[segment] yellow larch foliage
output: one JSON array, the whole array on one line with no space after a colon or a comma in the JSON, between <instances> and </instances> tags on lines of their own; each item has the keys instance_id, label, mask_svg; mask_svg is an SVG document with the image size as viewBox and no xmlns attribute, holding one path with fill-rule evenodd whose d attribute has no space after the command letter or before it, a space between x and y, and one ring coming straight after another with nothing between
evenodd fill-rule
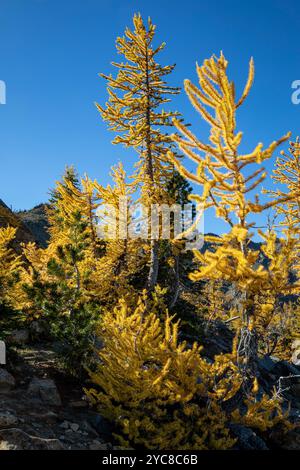
<instances>
[{"instance_id":1,"label":"yellow larch foliage","mask_svg":"<svg viewBox=\"0 0 300 470\"><path fill-rule=\"evenodd\" d=\"M117 437L124 446L141 446L152 449L223 449L232 447L235 441L230 436L226 424L226 417L217 401L230 397L241 383L236 383L230 373L226 373L232 366L231 362L220 356L220 363L213 368L200 357L201 348L196 344L189 348L178 340L178 323L174 322L172 317L166 316L164 326L156 315L149 308L146 292L135 307L129 307L125 301L121 299L118 306L104 316L99 333L104 339L104 348L99 351L99 367L90 376L96 388L85 391L92 403L96 404L100 412L115 423L120 433Z\"/></svg>"},{"instance_id":2,"label":"yellow larch foliage","mask_svg":"<svg viewBox=\"0 0 300 470\"><path fill-rule=\"evenodd\" d=\"M105 249L102 257L94 263L94 271L91 278L95 291L98 289L102 301L116 304L116 299L130 293L134 295L134 289L131 284L132 278L140 272L145 262L145 253L141 244L141 240L137 237L132 237L129 233L130 225L133 224L133 217L132 213L134 206L134 202L132 197L134 190L133 185L126 182L126 173L122 164L120 164L112 168L111 176L114 183L105 187L94 181L94 187L98 199L100 200L99 209L97 213L98 221L98 236L100 227L104 241Z\"/></svg>"},{"instance_id":3,"label":"yellow larch foliage","mask_svg":"<svg viewBox=\"0 0 300 470\"><path fill-rule=\"evenodd\" d=\"M265 394L257 399L256 395L256 391L255 389L253 395L245 400L246 410L244 413L238 408L231 413L232 421L235 423L241 424L248 427L256 429L262 432L268 431L278 425L279 425L282 433L283 434L291 430L295 427L289 420L289 411L283 413L281 401L276 394L276 390L274 390L274 394L271 398Z\"/></svg>"},{"instance_id":4,"label":"yellow larch foliage","mask_svg":"<svg viewBox=\"0 0 300 470\"><path fill-rule=\"evenodd\" d=\"M225 321L229 319L231 315L230 309L226 308L225 301L224 283L220 280L211 279L206 281L201 289L199 305L197 307L202 320L204 320L205 326L205 331L208 332L214 321L217 320Z\"/></svg>"},{"instance_id":5,"label":"yellow larch foliage","mask_svg":"<svg viewBox=\"0 0 300 470\"><path fill-rule=\"evenodd\" d=\"M243 378L233 354L222 354L215 357L213 361L208 361L201 356L202 348L196 343L188 346L186 342L179 340L179 323L165 311L161 312L156 299L150 302L145 291L134 306L121 298L119 304L111 311L107 311L104 315L98 333L103 342L103 347L98 351L99 361L97 368L89 374L95 388L85 390L90 402L95 405L100 413L115 424L117 437L122 446L138 448L139 447L159 450L186 449L227 449L232 447L236 440L231 436L229 424L233 422L244 423L248 426L261 428L260 417L265 416L265 427L269 428L286 419L281 412L278 400L265 397L262 404L253 405L258 390L254 385L242 412L238 411L242 390Z\"/></svg>"},{"instance_id":6,"label":"yellow larch foliage","mask_svg":"<svg viewBox=\"0 0 300 470\"><path fill-rule=\"evenodd\" d=\"M41 248L36 245L36 243L30 242L30 243L22 245L22 252L25 262L20 271L18 287L18 295L14 304L15 309L20 309L29 314L29 318L39 317L43 313L40 309L36 307L34 299L28 296L26 290L24 290L24 286L32 286L37 279L42 285L51 280L48 270L48 264L50 260L55 257L56 249L52 249L51 247L45 248Z\"/></svg>"},{"instance_id":7,"label":"yellow larch foliage","mask_svg":"<svg viewBox=\"0 0 300 470\"><path fill-rule=\"evenodd\" d=\"M294 141L290 141L289 152L282 151L281 156L276 159L276 166L272 176L273 181L276 185L276 190L266 190L264 192L273 198L283 200L276 208L276 214L279 221L278 226L281 230L284 237L277 240L276 243L280 245L282 253L281 257L277 256L278 275L279 283L281 273L286 277L294 278L293 286L286 293L292 293L299 296L300 250L300 240L299 236L300 220L300 146L299 137ZM275 353L281 358L286 359L290 359L292 352L292 346L294 341L300 338L300 319L299 300L297 296L296 301L280 306L274 301L274 320L270 323L269 328L276 344ZM278 331L281 331L281 336L278 335Z\"/></svg>"},{"instance_id":8,"label":"yellow larch foliage","mask_svg":"<svg viewBox=\"0 0 300 470\"><path fill-rule=\"evenodd\" d=\"M290 361L292 357L295 341L300 339L300 314L299 299L283 303L274 295L270 294L268 296L258 295L255 301L255 307L258 313L256 325L259 337L259 351L263 354L271 355L276 357L281 360L285 360Z\"/></svg>"},{"instance_id":9,"label":"yellow larch foliage","mask_svg":"<svg viewBox=\"0 0 300 470\"><path fill-rule=\"evenodd\" d=\"M156 28L149 17L147 26L139 13L133 16L133 30L126 28L125 35L116 39L117 52L127 60L120 63L112 62L112 65L118 69L118 73L116 77L99 74L107 80L108 86L109 99L105 107L97 105L103 119L109 123L109 128L117 134L112 143L120 143L126 146L135 148L139 154L138 171L136 179L143 185L143 192L153 198L158 196L157 191L161 191L166 176L165 172L172 169L167 156L167 151L172 142L169 134L163 131L164 127L172 126L172 118L179 113L163 110L162 106L170 102L169 95L177 94L179 90L166 84L164 77L173 71L174 65L161 66L157 61L157 55L165 48L165 42L154 48L153 43Z\"/></svg>"},{"instance_id":10,"label":"yellow larch foliage","mask_svg":"<svg viewBox=\"0 0 300 470\"><path fill-rule=\"evenodd\" d=\"M277 188L275 191L264 191L274 198L279 198L283 199L283 203L277 206L277 213L281 215L281 222L291 230L294 230L296 234L299 234L300 214L300 145L299 138L298 136L295 142L290 141L289 153L282 151L281 156L276 159L276 167L273 173L272 178L275 183L278 184L284 185L285 190Z\"/></svg>"},{"instance_id":11,"label":"yellow larch foliage","mask_svg":"<svg viewBox=\"0 0 300 470\"><path fill-rule=\"evenodd\" d=\"M10 227L0 228L0 304L4 303L13 304L17 298L17 294L15 291L15 286L20 269L22 264L21 257L16 254L13 250L10 245L14 239L16 234L16 228Z\"/></svg>"},{"instance_id":12,"label":"yellow larch foliage","mask_svg":"<svg viewBox=\"0 0 300 470\"><path fill-rule=\"evenodd\" d=\"M256 289L252 291L253 295L251 304L255 317L255 328L258 340L258 349L260 353L274 355L282 359L291 359L293 341L299 337L300 326L297 318L299 311L297 304L286 303L281 300L287 296L298 294L299 288L299 282L291 275L298 256L297 252L298 240L289 230L284 230L281 237L271 229L266 232L258 231L263 240L257 253L257 263L263 265L262 276L257 284ZM237 331L243 326L243 321L235 319L231 324ZM240 313L238 308L234 307L228 311L233 319ZM239 287L241 291L247 289L247 284L242 281L234 284ZM213 297L221 298L214 293Z\"/></svg>"},{"instance_id":13,"label":"yellow larch foliage","mask_svg":"<svg viewBox=\"0 0 300 470\"><path fill-rule=\"evenodd\" d=\"M280 220L279 225L285 227L285 233L288 233L290 238L293 237L298 241L298 244L294 246L294 261L293 268L299 279L300 265L300 239L299 235L300 221L300 146L299 137L297 137L295 142L290 141L289 153L282 151L281 153L281 157L277 158L275 170L273 172L272 179L278 186L278 183L282 185L284 189L277 188L276 190L267 190L264 192L268 194L273 198L279 198L283 202L275 208Z\"/></svg>"},{"instance_id":14,"label":"yellow larch foliage","mask_svg":"<svg viewBox=\"0 0 300 470\"><path fill-rule=\"evenodd\" d=\"M239 148L242 138L242 133L236 130L236 112L249 93L254 77L254 67L253 60L250 61L248 78L242 97L237 100L234 83L229 80L227 72L228 63L222 52L219 57L213 56L200 66L196 65L200 88L196 87L189 80L185 80L185 90L192 104L202 117L210 126L210 138L207 144L201 141L185 126L180 122L175 120L175 125L182 135L173 136L181 151L198 165L196 175L189 171L169 152L169 156L183 176L202 186L202 195L192 196L200 207L205 209L214 208L217 217L221 218L229 225L229 232L219 237L205 237L216 244L214 251L194 252L200 264L199 269L190 276L195 281L202 279L226 280L234 284L243 294L241 313L247 331L254 331L255 319L254 298L264 285L269 286L270 278L268 271L258 262L259 252L251 247L250 241L253 234L251 230L255 224L251 219L252 215L286 200L286 196L265 204L260 203L257 188L265 179L266 173L262 163L271 157L275 149L288 138L289 134L274 142L264 150L260 142L250 154L239 153ZM249 165L258 167L250 171Z\"/></svg>"}]
</instances>

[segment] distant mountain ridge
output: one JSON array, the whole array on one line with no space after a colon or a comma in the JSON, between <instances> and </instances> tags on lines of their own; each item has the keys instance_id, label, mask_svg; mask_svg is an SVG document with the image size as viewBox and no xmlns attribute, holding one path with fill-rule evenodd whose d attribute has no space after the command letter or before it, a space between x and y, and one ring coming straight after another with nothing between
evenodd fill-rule
<instances>
[{"instance_id":1,"label":"distant mountain ridge","mask_svg":"<svg viewBox=\"0 0 300 470\"><path fill-rule=\"evenodd\" d=\"M47 204L41 204L29 210L14 212L0 199L0 227L4 227L11 226L17 229L15 242L14 242L13 246L18 252L20 243L36 242L40 246L46 246L49 237L47 229L48 225L46 210Z\"/></svg>"}]
</instances>

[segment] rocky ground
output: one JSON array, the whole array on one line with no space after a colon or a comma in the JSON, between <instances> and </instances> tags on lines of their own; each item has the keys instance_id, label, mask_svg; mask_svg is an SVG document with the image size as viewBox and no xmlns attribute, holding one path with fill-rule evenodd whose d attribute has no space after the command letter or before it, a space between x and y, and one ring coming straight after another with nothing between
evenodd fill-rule
<instances>
[{"instance_id":1,"label":"rocky ground","mask_svg":"<svg viewBox=\"0 0 300 470\"><path fill-rule=\"evenodd\" d=\"M15 332L15 341L20 344L9 348L7 365L0 367L0 450L35 450L39 449L80 450L104 450L117 449L109 423L90 408L84 397L81 385L73 379L65 375L59 365L51 343L27 344L27 331ZM296 423L300 423L300 368L290 363L272 358L266 357L260 360L259 369L261 388L262 393L279 387L286 409L290 408L291 419ZM247 450L256 449L300 449L300 428L296 428L284 437L277 435L275 431L263 435L243 426L234 425L231 432L238 438L237 449Z\"/></svg>"},{"instance_id":2,"label":"rocky ground","mask_svg":"<svg viewBox=\"0 0 300 470\"><path fill-rule=\"evenodd\" d=\"M8 367L0 368L0 450L31 450L40 449L77 450L81 449L102 450L113 448L109 426L99 415L89 408L88 403L84 400L81 387L56 369L56 362L55 353L47 348L45 344L38 344L33 347L25 347L15 350L12 367L9 360Z\"/></svg>"}]
</instances>

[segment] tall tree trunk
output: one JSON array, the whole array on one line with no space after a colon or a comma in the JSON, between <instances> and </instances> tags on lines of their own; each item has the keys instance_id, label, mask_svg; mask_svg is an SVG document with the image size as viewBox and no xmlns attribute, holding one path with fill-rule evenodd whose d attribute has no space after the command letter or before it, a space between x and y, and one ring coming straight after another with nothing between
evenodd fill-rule
<instances>
[{"instance_id":1,"label":"tall tree trunk","mask_svg":"<svg viewBox=\"0 0 300 470\"><path fill-rule=\"evenodd\" d=\"M245 291L245 309L243 319L244 327L243 325L240 331L240 336L237 354L239 360L240 356L243 361L243 368L245 375L244 387L250 391L252 387L253 378L257 376L258 346L258 339L256 330L251 323L255 314L254 297L253 293ZM248 247L242 240L240 244L241 251L244 255ZM245 228L246 223L244 218L240 220L240 224ZM237 184L240 185L239 179L237 176Z\"/></svg>"},{"instance_id":2,"label":"tall tree trunk","mask_svg":"<svg viewBox=\"0 0 300 470\"><path fill-rule=\"evenodd\" d=\"M239 342L237 352L237 359L240 365L240 369L242 370L244 378L243 386L246 394L250 393L253 386L253 379L258 375L258 338L256 329L251 324L251 319L253 318L254 312L253 297L246 294L246 298L250 304L246 309L244 316L244 326L241 327Z\"/></svg>"}]
</instances>

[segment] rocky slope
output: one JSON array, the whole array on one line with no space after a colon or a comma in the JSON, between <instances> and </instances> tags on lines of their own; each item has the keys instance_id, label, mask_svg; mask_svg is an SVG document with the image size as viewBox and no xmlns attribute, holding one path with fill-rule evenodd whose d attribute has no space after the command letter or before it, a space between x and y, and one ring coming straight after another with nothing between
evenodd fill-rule
<instances>
[{"instance_id":1,"label":"rocky slope","mask_svg":"<svg viewBox=\"0 0 300 470\"><path fill-rule=\"evenodd\" d=\"M46 204L41 204L29 210L14 212L0 199L0 227L5 227L9 225L17 228L16 238L14 246L18 251L20 243L36 242L39 246L46 247L49 236L47 229L48 227L48 223L46 213Z\"/></svg>"},{"instance_id":2,"label":"rocky slope","mask_svg":"<svg viewBox=\"0 0 300 470\"><path fill-rule=\"evenodd\" d=\"M38 450L42 449L51 450L99 450L112 449L110 429L107 423L94 412L82 398L83 392L80 386L56 368L56 361L55 354L47 344L36 344L35 346L23 347L17 350L10 350L8 357L9 366L0 368L0 450Z\"/></svg>"},{"instance_id":3,"label":"rocky slope","mask_svg":"<svg viewBox=\"0 0 300 470\"><path fill-rule=\"evenodd\" d=\"M14 248L18 249L20 243L22 242L26 243L36 241L31 231L27 226L17 215L13 213L11 209L0 199L0 227L5 227L9 225L13 227L17 228L16 239L14 244Z\"/></svg>"},{"instance_id":4,"label":"rocky slope","mask_svg":"<svg viewBox=\"0 0 300 470\"><path fill-rule=\"evenodd\" d=\"M46 213L47 205L45 204L40 204L29 210L19 211L14 214L30 229L30 230L33 235L35 240L39 246L44 247L46 246L49 238L49 235L47 230L49 226Z\"/></svg>"}]
</instances>

